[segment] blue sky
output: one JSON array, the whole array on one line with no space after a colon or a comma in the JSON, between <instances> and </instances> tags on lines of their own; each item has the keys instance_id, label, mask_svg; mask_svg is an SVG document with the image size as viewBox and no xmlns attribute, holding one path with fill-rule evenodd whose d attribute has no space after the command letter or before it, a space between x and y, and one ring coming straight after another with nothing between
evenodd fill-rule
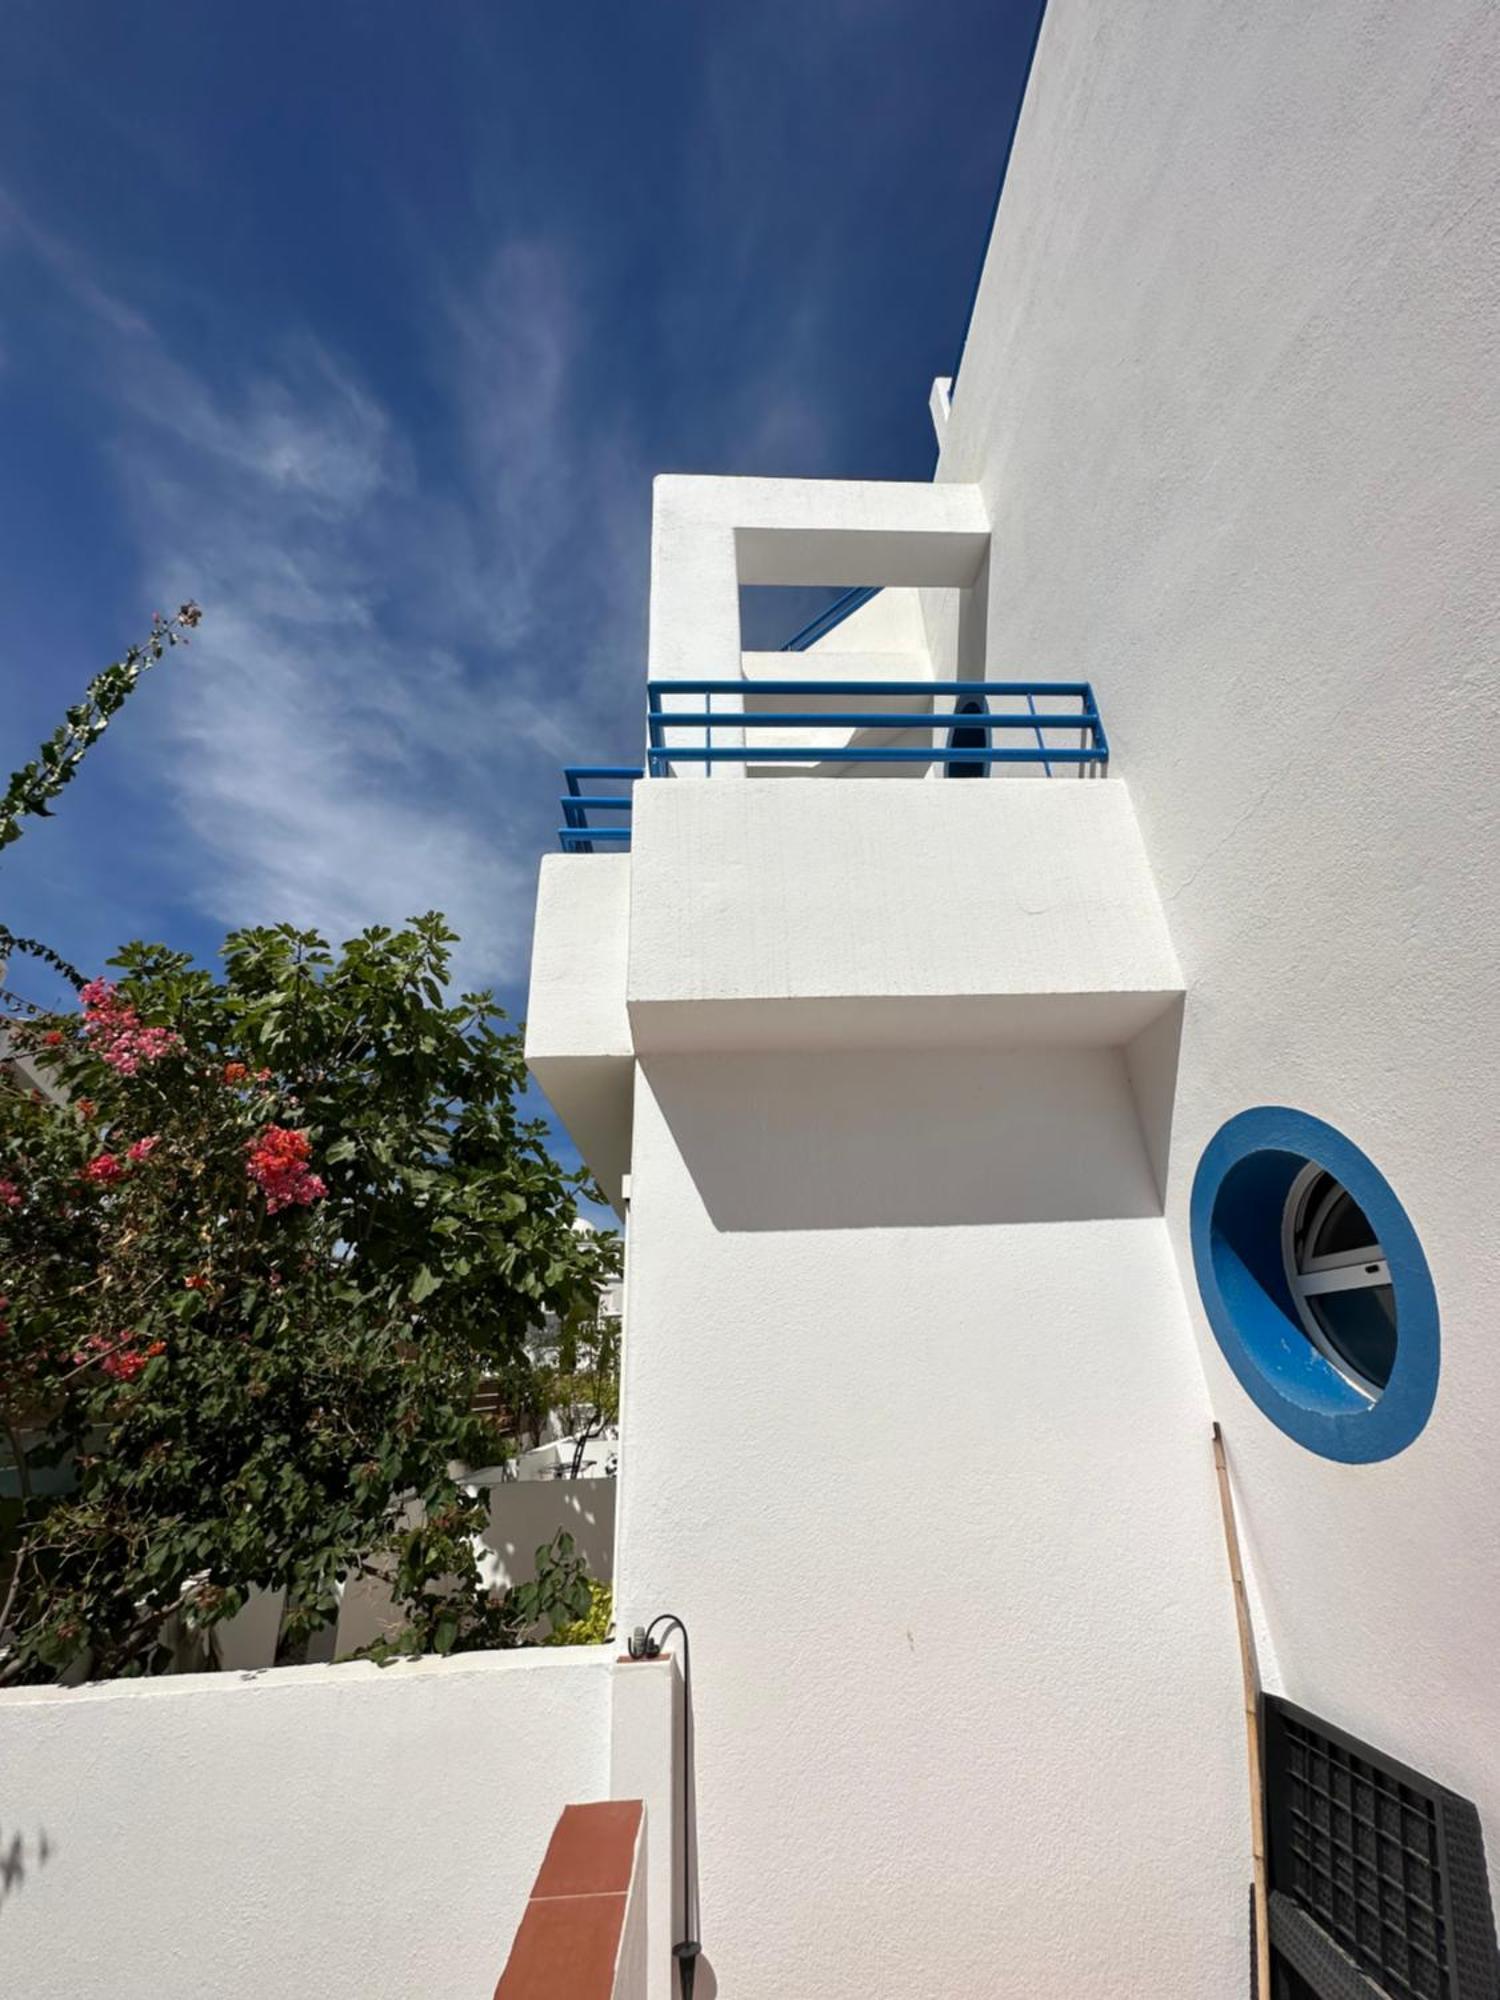
<instances>
[{"instance_id":1,"label":"blue sky","mask_svg":"<svg viewBox=\"0 0 1500 2000\"><path fill-rule=\"evenodd\" d=\"M1023 83L1037 0L634 0L632 5L270 0L239 8L162 0L8 0L0 97L0 706L6 769L23 759L94 669L189 593L207 613L195 646L156 669L49 822L6 855L3 916L91 969L137 934L210 953L231 925L288 918L345 934L437 905L464 935L461 973L521 1009L536 858L552 845L561 764L635 757L640 740L651 474L661 470L926 478L934 460L926 390L956 354Z\"/></svg>"}]
</instances>

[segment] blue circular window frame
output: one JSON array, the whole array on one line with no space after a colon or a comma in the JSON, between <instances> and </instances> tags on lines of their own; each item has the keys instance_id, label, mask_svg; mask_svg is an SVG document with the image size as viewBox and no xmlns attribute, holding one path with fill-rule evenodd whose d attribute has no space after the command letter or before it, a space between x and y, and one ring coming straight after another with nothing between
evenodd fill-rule
<instances>
[{"instance_id":1,"label":"blue circular window frame","mask_svg":"<svg viewBox=\"0 0 1500 2000\"><path fill-rule=\"evenodd\" d=\"M1425 1426L1435 1401L1441 1356L1436 1291L1416 1232L1385 1176L1353 1142L1324 1121L1287 1107L1264 1106L1240 1112L1222 1127L1205 1149L1194 1179L1190 1209L1192 1251L1198 1283L1214 1336L1237 1379L1262 1412L1287 1435L1314 1453L1346 1463L1373 1463L1393 1456L1409 1446ZM1373 1403L1348 1382L1306 1336L1287 1282L1283 1257L1283 1216L1293 1182L1310 1162L1326 1170L1344 1186L1367 1216L1388 1262L1395 1300L1398 1345L1387 1387Z\"/></svg>"}]
</instances>

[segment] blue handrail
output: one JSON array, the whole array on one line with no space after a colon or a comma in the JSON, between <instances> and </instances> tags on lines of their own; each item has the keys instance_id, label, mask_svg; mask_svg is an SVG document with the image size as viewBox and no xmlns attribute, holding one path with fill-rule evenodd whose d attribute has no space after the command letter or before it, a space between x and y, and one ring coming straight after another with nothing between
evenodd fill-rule
<instances>
[{"instance_id":1,"label":"blue handrail","mask_svg":"<svg viewBox=\"0 0 1500 2000\"><path fill-rule=\"evenodd\" d=\"M914 681L678 680L648 682L648 775L670 776L674 765L733 763L939 764L945 768L1037 763L1049 777L1054 765L1077 767L1081 775L1108 767L1108 742L1089 682ZM876 733L948 733L948 742L914 747L889 743L750 746L742 741L712 743L713 724L733 733L766 729ZM826 700L830 706L811 709L747 709L744 698ZM694 698L707 702L720 695L737 700L732 711L696 707L666 708L663 701ZM873 698L928 703L918 709L875 710L847 704ZM1006 698L1026 702L1025 711L997 714L988 704ZM1031 734L1035 743L993 742L994 733L1019 732ZM702 742L667 741L667 731L702 731ZM935 697L955 702L955 712L936 712L930 705ZM1049 742L1047 731L1077 734L1077 742ZM1068 708L1038 707L1038 700L1078 704ZM983 705L958 712L957 703Z\"/></svg>"},{"instance_id":2,"label":"blue handrail","mask_svg":"<svg viewBox=\"0 0 1500 2000\"><path fill-rule=\"evenodd\" d=\"M593 853L597 842L619 846L627 844L630 838L630 825L590 826L588 811L630 812L632 801L628 792L622 795L595 795L582 793L580 786L584 780L637 781L644 777L641 767L608 766L565 767L566 796L559 799L565 823L557 832L563 852Z\"/></svg>"},{"instance_id":3,"label":"blue handrail","mask_svg":"<svg viewBox=\"0 0 1500 2000\"><path fill-rule=\"evenodd\" d=\"M559 840L565 852L586 853L628 846L634 782L675 776L677 766L703 766L708 777L716 764L889 765L940 768L946 776L988 776L996 765L1038 766L1046 778L1063 769L1084 777L1106 774L1110 750L1091 684L1086 681L887 681L702 679L648 681L646 767L568 766ZM766 731L836 731L842 740L824 743L756 743L746 739ZM598 814L625 816L623 822L597 823ZM928 739L916 744L891 739L914 734ZM733 707L714 708L717 697L733 701ZM772 705L747 709L747 698ZM996 713L995 702L1019 704ZM876 708L875 701L896 702L898 707ZM692 741L671 740L687 731Z\"/></svg>"}]
</instances>

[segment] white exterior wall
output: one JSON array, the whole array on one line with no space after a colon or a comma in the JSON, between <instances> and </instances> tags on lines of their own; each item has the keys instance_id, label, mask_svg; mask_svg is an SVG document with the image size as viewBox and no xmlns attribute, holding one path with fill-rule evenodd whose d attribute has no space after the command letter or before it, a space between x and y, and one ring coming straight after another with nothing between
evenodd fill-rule
<instances>
[{"instance_id":1,"label":"white exterior wall","mask_svg":"<svg viewBox=\"0 0 1500 2000\"><path fill-rule=\"evenodd\" d=\"M1216 1411L1223 1418L1286 1693L1477 1800L1500 1892L1500 1543L1497 1165L1495 711L1500 363L1496 342L1496 109L1500 16L1490 0L1369 1L1169 0L1151 8L1052 0L948 425L939 478L980 484L992 524L990 673L1048 665L1091 678L1139 819L1188 991L1170 1169L1169 1220ZM1205 1142L1229 1115L1259 1103L1287 1103L1329 1120L1371 1155L1395 1188L1421 1236L1439 1296L1444 1356L1435 1411L1420 1439L1388 1463L1350 1467L1314 1456L1277 1432L1237 1387L1199 1313L1186 1227L1189 1183Z\"/></svg>"},{"instance_id":2,"label":"white exterior wall","mask_svg":"<svg viewBox=\"0 0 1500 2000\"><path fill-rule=\"evenodd\" d=\"M571 1480L517 1478L496 1483L490 1487L488 1523L483 1535L482 1574L492 1588L529 1581L535 1574L535 1553L561 1530L570 1535L591 1576L602 1582L611 1581L616 1510L616 1481L602 1478Z\"/></svg>"},{"instance_id":3,"label":"white exterior wall","mask_svg":"<svg viewBox=\"0 0 1500 2000\"><path fill-rule=\"evenodd\" d=\"M1248 1859L1233 1627L1208 1454L1208 1412L1164 1227L1152 1145L1170 1093L1178 976L1123 786L757 785L646 785L636 803L627 996L637 1054L622 1422L631 1446L621 1483L617 1581L622 1631L670 1608L693 1634L705 1949L722 1994L784 2000L1006 1979L1028 1995L1221 1994L1242 1968ZM912 1468L942 1450L944 1503Z\"/></svg>"},{"instance_id":4,"label":"white exterior wall","mask_svg":"<svg viewBox=\"0 0 1500 2000\"><path fill-rule=\"evenodd\" d=\"M1243 1991L1249 1840L1232 1616L1207 1448L1211 1409L1226 1426L1270 1684L1477 1800L1500 1888L1500 1504L1491 1434L1500 1397L1495 1210L1496 792L1487 767L1497 646L1494 109L1500 18L1487 0L1398 9L1367 0L1171 0L1155 10L1053 0L952 407L936 399L947 511L909 487L668 479L657 486L652 670L768 678L765 658L737 652L736 588L744 581L871 581L920 589L931 674L1092 681L1114 750L1107 786L644 785L636 814L625 993L635 1066L617 1595L624 1627L672 1609L693 1631L706 1953L724 2000L975 1988L1073 1999ZM1187 1240L1187 1193L1206 1140L1238 1110L1293 1104L1343 1129L1387 1174L1423 1239L1443 1314L1443 1376L1428 1429L1393 1461L1351 1468L1288 1441L1238 1390L1203 1323ZM848 674L912 646L908 597L827 648ZM958 1495L939 1515L907 1469L938 1449ZM1114 985L1153 1009L1089 1012ZM1131 918L1109 882L1144 881Z\"/></svg>"},{"instance_id":5,"label":"white exterior wall","mask_svg":"<svg viewBox=\"0 0 1500 2000\"><path fill-rule=\"evenodd\" d=\"M766 662L763 672L772 674L770 662L779 660L781 673L794 672L805 662L810 672L826 677L838 677L846 671L840 655L918 657L926 660L927 638L919 591L890 585L850 613L805 651L795 653L747 654L746 659Z\"/></svg>"},{"instance_id":6,"label":"white exterior wall","mask_svg":"<svg viewBox=\"0 0 1500 2000\"><path fill-rule=\"evenodd\" d=\"M27 1690L0 1695L0 1843L21 1868L8 1872L0 1918L3 1990L35 2000L289 2000L410 2000L426 1995L478 2000L493 1991L561 1804L610 1796L612 1655L602 1648L460 1657L381 1670L365 1664L113 1683L77 1691Z\"/></svg>"},{"instance_id":7,"label":"white exterior wall","mask_svg":"<svg viewBox=\"0 0 1500 2000\"><path fill-rule=\"evenodd\" d=\"M647 1057L637 1087L624 1400L631 1450L622 1483L617 1581L622 1629L668 1607L688 1618L693 1647L705 1952L724 2000L867 2000L871 1994L995 1991L1055 2000L1152 1992L1217 2000L1243 1982L1248 1854L1233 1625L1210 1477L1207 1411L1149 1163L1118 1050L963 1050Z\"/></svg>"}]
</instances>

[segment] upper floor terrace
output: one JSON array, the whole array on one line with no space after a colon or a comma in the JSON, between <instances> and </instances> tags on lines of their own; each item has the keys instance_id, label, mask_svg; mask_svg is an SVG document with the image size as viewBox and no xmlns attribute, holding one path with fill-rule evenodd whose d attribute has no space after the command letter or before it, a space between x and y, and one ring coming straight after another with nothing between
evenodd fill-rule
<instances>
[{"instance_id":1,"label":"upper floor terrace","mask_svg":"<svg viewBox=\"0 0 1500 2000\"><path fill-rule=\"evenodd\" d=\"M559 840L566 853L618 851L630 843L633 784L647 778L950 778L1105 775L1110 749L1091 685L1075 678L992 678L985 635L990 536L977 488L896 483L666 477L657 481L650 646L641 765L568 767ZM808 584L846 585L841 598L778 652L746 651L740 639L740 592L747 586Z\"/></svg>"},{"instance_id":2,"label":"upper floor terrace","mask_svg":"<svg viewBox=\"0 0 1500 2000\"><path fill-rule=\"evenodd\" d=\"M657 480L649 656L640 765L571 768L562 800L561 853L543 863L527 1039L530 1064L604 1186L616 1189L627 1169L634 1063L687 1052L1065 1045L1124 1048L1173 1008L1182 985L1125 785L1106 777L1110 750L1096 691L1083 679L994 675L987 626L990 540L980 493L969 486L677 478ZM781 652L747 651L740 638L740 591L748 584L843 585L846 597Z\"/></svg>"}]
</instances>

